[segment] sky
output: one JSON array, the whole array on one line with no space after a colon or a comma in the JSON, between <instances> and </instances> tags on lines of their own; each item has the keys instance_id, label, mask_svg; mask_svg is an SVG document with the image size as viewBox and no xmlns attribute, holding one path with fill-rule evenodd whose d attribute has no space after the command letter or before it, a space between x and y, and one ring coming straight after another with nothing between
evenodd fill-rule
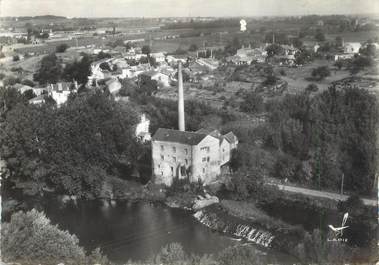
<instances>
[{"instance_id":1,"label":"sky","mask_svg":"<svg viewBox=\"0 0 379 265\"><path fill-rule=\"evenodd\" d=\"M19 16L56 15L70 17L159 17L214 16L276 16L299 15L322 14L348 14L371 13L379 13L379 0L0 0L0 16Z\"/></svg>"}]
</instances>

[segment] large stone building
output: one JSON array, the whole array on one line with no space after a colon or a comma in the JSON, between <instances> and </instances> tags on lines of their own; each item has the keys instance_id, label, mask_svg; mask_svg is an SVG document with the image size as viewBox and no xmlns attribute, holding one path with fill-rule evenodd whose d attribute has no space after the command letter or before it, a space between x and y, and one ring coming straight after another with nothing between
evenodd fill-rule
<instances>
[{"instance_id":1,"label":"large stone building","mask_svg":"<svg viewBox=\"0 0 379 265\"><path fill-rule=\"evenodd\" d=\"M178 114L179 118L178 123L179 130L159 128L152 138L152 164L153 174L156 183L170 186L175 178L183 179L188 178L190 182L196 182L200 180L204 183L208 184L216 180L221 173L221 168L230 161L231 151L237 147L238 141L237 137L231 132L225 135L221 135L217 130L210 131L203 129L193 132L185 131L184 114L184 103L181 65L179 62L178 79Z\"/></svg>"}]
</instances>

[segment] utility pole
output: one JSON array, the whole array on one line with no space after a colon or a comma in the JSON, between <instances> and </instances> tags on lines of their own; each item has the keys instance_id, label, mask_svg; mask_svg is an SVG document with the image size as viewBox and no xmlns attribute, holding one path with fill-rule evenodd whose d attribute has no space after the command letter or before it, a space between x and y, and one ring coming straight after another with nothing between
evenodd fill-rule
<instances>
[{"instance_id":1,"label":"utility pole","mask_svg":"<svg viewBox=\"0 0 379 265\"><path fill-rule=\"evenodd\" d=\"M343 191L344 179L344 173L342 173L341 179L342 177L341 182L341 192L340 190L341 195L343 195Z\"/></svg>"}]
</instances>

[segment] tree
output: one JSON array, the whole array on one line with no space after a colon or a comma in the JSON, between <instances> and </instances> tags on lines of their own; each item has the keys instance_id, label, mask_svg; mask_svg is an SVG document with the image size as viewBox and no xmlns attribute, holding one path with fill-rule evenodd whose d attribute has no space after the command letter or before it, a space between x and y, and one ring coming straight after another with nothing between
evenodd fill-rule
<instances>
[{"instance_id":1,"label":"tree","mask_svg":"<svg viewBox=\"0 0 379 265\"><path fill-rule=\"evenodd\" d=\"M21 84L26 85L32 87L36 86L35 85L34 82L28 79L23 79L25 80L22 80Z\"/></svg>"},{"instance_id":2,"label":"tree","mask_svg":"<svg viewBox=\"0 0 379 265\"><path fill-rule=\"evenodd\" d=\"M266 49L268 56L271 57L276 55L280 55L283 54L284 50L283 49L280 45L276 44L272 44L268 46L267 45Z\"/></svg>"},{"instance_id":3,"label":"tree","mask_svg":"<svg viewBox=\"0 0 379 265\"><path fill-rule=\"evenodd\" d=\"M304 48L301 48L300 51L295 54L295 63L298 65L302 65L313 60L313 54L308 50Z\"/></svg>"},{"instance_id":4,"label":"tree","mask_svg":"<svg viewBox=\"0 0 379 265\"><path fill-rule=\"evenodd\" d=\"M299 49L303 47L303 43L301 39L300 38L297 38L293 39L292 43L294 47L299 48Z\"/></svg>"},{"instance_id":5,"label":"tree","mask_svg":"<svg viewBox=\"0 0 379 265\"><path fill-rule=\"evenodd\" d=\"M141 50L143 54L149 55L151 53L151 49L150 46L146 45L144 45Z\"/></svg>"},{"instance_id":6,"label":"tree","mask_svg":"<svg viewBox=\"0 0 379 265\"><path fill-rule=\"evenodd\" d=\"M369 57L375 57L377 52L376 50L376 46L374 44L370 43L366 45L366 47L360 49L360 53Z\"/></svg>"},{"instance_id":7,"label":"tree","mask_svg":"<svg viewBox=\"0 0 379 265\"><path fill-rule=\"evenodd\" d=\"M227 248L220 253L218 254L217 259L218 260L220 265L250 265L265 264L267 263L262 260L261 259L259 253L252 247L248 245L243 245L245 246L229 247Z\"/></svg>"},{"instance_id":8,"label":"tree","mask_svg":"<svg viewBox=\"0 0 379 265\"><path fill-rule=\"evenodd\" d=\"M327 66L319 66L321 67L314 68L312 71L312 77L316 79L317 80L321 80L329 76L330 76L331 73L329 67Z\"/></svg>"},{"instance_id":9,"label":"tree","mask_svg":"<svg viewBox=\"0 0 379 265\"><path fill-rule=\"evenodd\" d=\"M110 65L106 62L102 62L104 63L101 63L99 67L103 70L106 70L111 71Z\"/></svg>"},{"instance_id":10,"label":"tree","mask_svg":"<svg viewBox=\"0 0 379 265\"><path fill-rule=\"evenodd\" d=\"M58 45L56 48L56 52L59 53L63 53L70 47L66 44L65 43Z\"/></svg>"},{"instance_id":11,"label":"tree","mask_svg":"<svg viewBox=\"0 0 379 265\"><path fill-rule=\"evenodd\" d=\"M47 104L41 106L18 104L8 111L6 117L3 128L5 133L0 136L0 155L6 162L11 174L6 183L22 188L23 192L31 195L43 192L43 188L47 186L55 189L57 193L74 194L79 197L90 197L99 196L103 182L113 171L116 165L122 163L130 167L139 156L135 154L139 147L134 136L134 126L137 122L137 115L131 106L115 102L113 98L107 96L100 91L94 91L73 96L59 109Z\"/></svg>"},{"instance_id":12,"label":"tree","mask_svg":"<svg viewBox=\"0 0 379 265\"><path fill-rule=\"evenodd\" d=\"M63 77L66 81L70 81L74 80L78 82L78 84L84 85L88 82L88 78L91 74L91 68L90 66L92 61L90 57L86 54L84 54L79 62L77 61L76 61L71 64L67 64L65 68L63 73Z\"/></svg>"},{"instance_id":13,"label":"tree","mask_svg":"<svg viewBox=\"0 0 379 265\"><path fill-rule=\"evenodd\" d=\"M58 227L51 224L49 219L43 214L33 209L27 213L19 212L13 214L9 223L3 223L1 231L2 254L4 261L13 262L19 262L23 264L56 264L64 262L66 264L77 264L85 262L85 251L78 245L79 241L76 236L70 234L66 231L59 230Z\"/></svg>"},{"instance_id":14,"label":"tree","mask_svg":"<svg viewBox=\"0 0 379 265\"><path fill-rule=\"evenodd\" d=\"M319 88L318 87L316 84L312 83L310 84L306 87L306 91L313 92L317 92Z\"/></svg>"},{"instance_id":15,"label":"tree","mask_svg":"<svg viewBox=\"0 0 379 265\"><path fill-rule=\"evenodd\" d=\"M19 55L14 55L13 58L14 63L15 62L20 60L20 59Z\"/></svg>"},{"instance_id":16,"label":"tree","mask_svg":"<svg viewBox=\"0 0 379 265\"><path fill-rule=\"evenodd\" d=\"M62 67L56 55L53 53L42 58L40 67L34 75L34 80L39 82L40 84L44 85L48 83L56 83L61 79L62 71Z\"/></svg>"},{"instance_id":17,"label":"tree","mask_svg":"<svg viewBox=\"0 0 379 265\"><path fill-rule=\"evenodd\" d=\"M111 58L111 55L108 53L102 52L104 51L100 51L97 56L97 60L108 59L106 58Z\"/></svg>"},{"instance_id":18,"label":"tree","mask_svg":"<svg viewBox=\"0 0 379 265\"><path fill-rule=\"evenodd\" d=\"M30 90L26 90L23 94L23 95L27 101L28 100L29 100L35 97L36 97L36 96L32 89L28 89Z\"/></svg>"},{"instance_id":19,"label":"tree","mask_svg":"<svg viewBox=\"0 0 379 265\"><path fill-rule=\"evenodd\" d=\"M335 65L340 71L344 65L344 64L343 60L338 60L334 63L334 67Z\"/></svg>"},{"instance_id":20,"label":"tree","mask_svg":"<svg viewBox=\"0 0 379 265\"><path fill-rule=\"evenodd\" d=\"M196 44L192 44L190 45L188 50L192 52L193 52L198 50L198 46Z\"/></svg>"},{"instance_id":21,"label":"tree","mask_svg":"<svg viewBox=\"0 0 379 265\"><path fill-rule=\"evenodd\" d=\"M262 112L264 108L264 104L263 97L255 92L250 92L249 94L248 92L244 98L244 101L241 103L240 108L241 111L249 113L258 113Z\"/></svg>"},{"instance_id":22,"label":"tree","mask_svg":"<svg viewBox=\"0 0 379 265\"><path fill-rule=\"evenodd\" d=\"M314 37L316 41L322 42L326 40L325 36L321 29L317 29Z\"/></svg>"},{"instance_id":23,"label":"tree","mask_svg":"<svg viewBox=\"0 0 379 265\"><path fill-rule=\"evenodd\" d=\"M370 57L369 56L357 55L351 60L350 60L349 64L348 68L349 67L352 74L355 74L363 70L368 67L375 65L374 60Z\"/></svg>"},{"instance_id":24,"label":"tree","mask_svg":"<svg viewBox=\"0 0 379 265\"><path fill-rule=\"evenodd\" d=\"M141 94L146 96L150 96L154 94L158 89L158 84L156 80L152 80L151 77L143 74L139 76L138 85L138 89Z\"/></svg>"},{"instance_id":25,"label":"tree","mask_svg":"<svg viewBox=\"0 0 379 265\"><path fill-rule=\"evenodd\" d=\"M337 36L335 39L336 48L337 47L342 47L343 45L343 38L341 36Z\"/></svg>"},{"instance_id":26,"label":"tree","mask_svg":"<svg viewBox=\"0 0 379 265\"><path fill-rule=\"evenodd\" d=\"M178 243L174 242L163 247L160 251L156 256L155 259L155 263L160 264L166 264L170 265L179 264L183 263L187 258L182 246Z\"/></svg>"}]
</instances>

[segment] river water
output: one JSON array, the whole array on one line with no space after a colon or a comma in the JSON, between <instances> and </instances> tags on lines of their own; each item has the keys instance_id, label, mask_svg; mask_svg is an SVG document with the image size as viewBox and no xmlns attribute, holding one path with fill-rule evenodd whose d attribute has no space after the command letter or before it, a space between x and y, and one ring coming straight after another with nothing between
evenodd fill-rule
<instances>
[{"instance_id":1,"label":"river water","mask_svg":"<svg viewBox=\"0 0 379 265\"><path fill-rule=\"evenodd\" d=\"M59 227L77 235L82 246L89 250L100 247L105 255L113 262L122 263L131 260L144 260L154 255L165 245L172 242L180 242L187 253L210 254L219 252L229 246L243 243L212 231L195 220L190 212L180 209L174 209L158 204L153 204L142 202L135 203L119 202L112 205L97 201L80 201L76 203L71 202L64 205L55 201L50 201L44 207L44 211L54 224L58 224ZM270 262L284 261L293 262L293 257L275 251L254 246Z\"/></svg>"}]
</instances>

